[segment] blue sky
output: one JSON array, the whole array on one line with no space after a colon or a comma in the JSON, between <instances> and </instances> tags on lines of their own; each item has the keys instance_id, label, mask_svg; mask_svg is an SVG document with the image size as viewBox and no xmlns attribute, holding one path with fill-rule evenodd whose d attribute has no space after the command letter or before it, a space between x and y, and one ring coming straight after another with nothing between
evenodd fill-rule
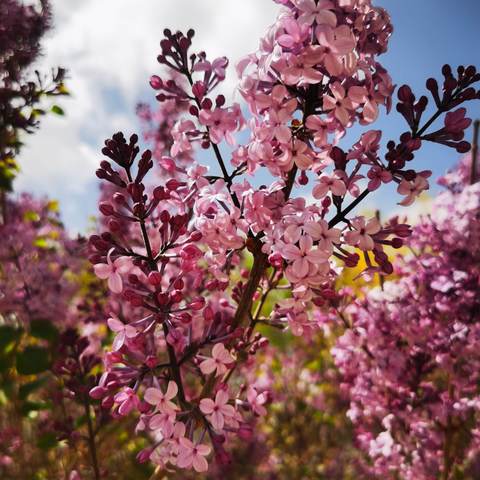
<instances>
[{"instance_id":1,"label":"blue sky","mask_svg":"<svg viewBox=\"0 0 480 480\"><path fill-rule=\"evenodd\" d=\"M73 231L86 231L89 216L96 214L97 182L93 174L101 156L99 152L103 139L120 129L128 133L139 129L134 107L137 101L153 102L153 94L147 83L149 75L156 72L155 59L162 30L165 26L183 28L191 26L198 31L198 44L213 56L228 55L232 62L255 49L260 35L274 19L277 6L268 0L242 0L242 7L235 0L142 0L142 10L131 9L131 0L82 0L53 0L56 27L47 40L40 68L61 64L70 69L72 98L64 102L66 118L48 118L38 133L28 139L20 161L24 168L16 187L60 199L65 224ZM460 64L480 66L480 51L478 47L478 19L480 15L480 0L384 0L374 2L390 11L394 28L388 52L378 59L388 69L397 87L407 82L418 95L425 93L425 81L430 75L440 79L442 64L449 63L454 67ZM459 156L454 150L428 144L416 155L415 168L433 170L433 180L456 162ZM372 128L384 130L383 140L395 139L406 129L404 119L394 111L389 115L383 115ZM387 188L367 201L369 208L380 208L386 214L394 210L399 199L393 188ZM480 102L469 102L468 108L471 118L480 118ZM363 129L354 127L346 140L356 140ZM226 91L233 91L235 79L232 69ZM123 31L127 21L132 21L137 27ZM432 181L432 193L438 190Z\"/></svg>"}]
</instances>

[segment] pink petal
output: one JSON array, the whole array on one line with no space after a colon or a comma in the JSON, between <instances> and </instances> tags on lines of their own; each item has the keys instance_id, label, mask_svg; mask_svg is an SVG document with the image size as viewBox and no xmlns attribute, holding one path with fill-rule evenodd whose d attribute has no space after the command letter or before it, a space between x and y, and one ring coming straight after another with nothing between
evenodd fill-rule
<instances>
[{"instance_id":1,"label":"pink petal","mask_svg":"<svg viewBox=\"0 0 480 480\"><path fill-rule=\"evenodd\" d=\"M197 455L193 457L193 468L199 473L204 472L208 470L208 463L204 457L202 456Z\"/></svg>"},{"instance_id":2,"label":"pink petal","mask_svg":"<svg viewBox=\"0 0 480 480\"><path fill-rule=\"evenodd\" d=\"M123 289L123 282L121 277L120 274L115 272L110 275L108 279L108 285L110 289L113 293L121 293Z\"/></svg>"},{"instance_id":3,"label":"pink petal","mask_svg":"<svg viewBox=\"0 0 480 480\"><path fill-rule=\"evenodd\" d=\"M215 360L211 359L206 359L200 364L200 368L203 374L207 375L212 373L216 368Z\"/></svg>"},{"instance_id":4,"label":"pink petal","mask_svg":"<svg viewBox=\"0 0 480 480\"><path fill-rule=\"evenodd\" d=\"M211 399L209 398L205 398L200 401L200 409L202 413L207 414L207 415L212 413L215 405L215 402Z\"/></svg>"},{"instance_id":5,"label":"pink petal","mask_svg":"<svg viewBox=\"0 0 480 480\"><path fill-rule=\"evenodd\" d=\"M98 264L94 265L94 271L98 278L105 279L109 277L112 271L112 269L110 265L106 264Z\"/></svg>"},{"instance_id":6,"label":"pink petal","mask_svg":"<svg viewBox=\"0 0 480 480\"><path fill-rule=\"evenodd\" d=\"M173 398L177 395L178 391L178 387L175 381L169 381L166 393L165 394L165 399L168 400L172 399Z\"/></svg>"},{"instance_id":7,"label":"pink petal","mask_svg":"<svg viewBox=\"0 0 480 480\"><path fill-rule=\"evenodd\" d=\"M144 395L144 400L152 405L157 405L162 401L164 397L162 392L159 389L155 388L147 388Z\"/></svg>"}]
</instances>

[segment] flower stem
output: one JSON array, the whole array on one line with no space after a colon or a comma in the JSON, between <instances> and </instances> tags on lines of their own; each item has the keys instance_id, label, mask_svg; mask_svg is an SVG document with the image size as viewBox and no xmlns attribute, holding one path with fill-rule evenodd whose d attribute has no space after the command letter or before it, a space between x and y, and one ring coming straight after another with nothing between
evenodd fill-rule
<instances>
[{"instance_id":1,"label":"flower stem","mask_svg":"<svg viewBox=\"0 0 480 480\"><path fill-rule=\"evenodd\" d=\"M95 480L99 480L101 478L99 468L95 440L95 436L90 410L90 401L87 393L83 395L83 403L87 422L88 434L88 442L94 475Z\"/></svg>"}]
</instances>

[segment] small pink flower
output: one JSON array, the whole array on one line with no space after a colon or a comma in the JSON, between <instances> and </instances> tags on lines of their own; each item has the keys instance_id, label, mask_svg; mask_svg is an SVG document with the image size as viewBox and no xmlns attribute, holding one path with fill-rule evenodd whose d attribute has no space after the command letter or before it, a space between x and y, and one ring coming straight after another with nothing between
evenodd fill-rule
<instances>
[{"instance_id":1,"label":"small pink flower","mask_svg":"<svg viewBox=\"0 0 480 480\"><path fill-rule=\"evenodd\" d=\"M209 398L203 398L200 402L200 409L206 416L207 414L211 423L215 430L222 430L225 422L225 418L229 418L235 416L235 410L233 406L228 404L229 397L225 390L219 390L215 397L215 401Z\"/></svg>"},{"instance_id":2,"label":"small pink flower","mask_svg":"<svg viewBox=\"0 0 480 480\"><path fill-rule=\"evenodd\" d=\"M328 144L328 134L336 130L334 124L336 122L329 118L323 120L320 116L314 115L310 115L306 121L306 125L308 129L314 132L313 140L315 145L320 148L326 147Z\"/></svg>"},{"instance_id":3,"label":"small pink flower","mask_svg":"<svg viewBox=\"0 0 480 480\"><path fill-rule=\"evenodd\" d=\"M341 174L337 171L330 175L324 174L320 176L317 183L312 190L312 194L314 198L319 199L324 197L329 191L336 195L341 196L345 195L347 190L344 181L340 178Z\"/></svg>"},{"instance_id":4,"label":"small pink flower","mask_svg":"<svg viewBox=\"0 0 480 480\"><path fill-rule=\"evenodd\" d=\"M304 170L308 168L312 165L313 161L312 157L309 155L310 151L306 143L301 141L302 140L295 139L293 145L291 153L292 156L292 160L297 166L300 170Z\"/></svg>"},{"instance_id":5,"label":"small pink flower","mask_svg":"<svg viewBox=\"0 0 480 480\"><path fill-rule=\"evenodd\" d=\"M190 468L193 466L194 470L199 473L204 472L208 470L208 463L205 457L210 453L211 449L208 445L200 444L195 444L186 437L179 438L179 451L177 461L177 466L181 468Z\"/></svg>"},{"instance_id":6,"label":"small pink flower","mask_svg":"<svg viewBox=\"0 0 480 480\"><path fill-rule=\"evenodd\" d=\"M365 251L374 249L374 241L371 235L378 233L381 229L381 225L375 217L366 222L364 217L358 217L351 220L351 225L355 229L346 233L345 238L348 244L355 246Z\"/></svg>"},{"instance_id":7,"label":"small pink flower","mask_svg":"<svg viewBox=\"0 0 480 480\"><path fill-rule=\"evenodd\" d=\"M104 263L94 265L95 274L102 279L108 279L108 286L113 293L121 293L123 289L123 283L121 274L127 273L131 267L131 260L127 257L119 257L112 262L111 255L114 249L111 249L107 256L107 264L102 264Z\"/></svg>"},{"instance_id":8,"label":"small pink flower","mask_svg":"<svg viewBox=\"0 0 480 480\"><path fill-rule=\"evenodd\" d=\"M135 327L125 324L118 319L112 317L107 320L107 323L110 329L117 334L114 339L112 347L113 351L117 351L124 345L126 338L134 338L137 334Z\"/></svg>"},{"instance_id":9,"label":"small pink flower","mask_svg":"<svg viewBox=\"0 0 480 480\"><path fill-rule=\"evenodd\" d=\"M308 26L304 25L300 25L295 19L288 17L283 21L283 26L286 32L278 37L277 40L280 45L286 48L291 48L296 44L301 43L307 38L308 32Z\"/></svg>"},{"instance_id":10,"label":"small pink flower","mask_svg":"<svg viewBox=\"0 0 480 480\"><path fill-rule=\"evenodd\" d=\"M310 273L310 265L316 266L316 265L325 263L328 257L328 252L313 248L313 243L312 239L309 235L305 235L300 238L298 247L292 244L285 244L280 251L280 253L284 258L293 262L292 267L293 271L298 278L304 278Z\"/></svg>"},{"instance_id":11,"label":"small pink flower","mask_svg":"<svg viewBox=\"0 0 480 480\"><path fill-rule=\"evenodd\" d=\"M374 122L378 116L378 104L376 100L375 102L374 96L370 94L366 87L360 86L352 86L348 91L348 95L349 97L355 105L363 105L362 118L363 119L362 124L368 124Z\"/></svg>"},{"instance_id":12,"label":"small pink flower","mask_svg":"<svg viewBox=\"0 0 480 480\"><path fill-rule=\"evenodd\" d=\"M348 123L350 118L350 114L354 109L352 102L346 95L345 90L339 82L335 82L331 87L332 96L326 94L323 98L323 106L325 111L331 111L337 120L345 127Z\"/></svg>"},{"instance_id":13,"label":"small pink flower","mask_svg":"<svg viewBox=\"0 0 480 480\"><path fill-rule=\"evenodd\" d=\"M125 387L122 391L116 394L114 398L115 403L119 403L118 413L123 416L128 415L132 410L136 408L140 405L140 401L137 396L135 391L129 387Z\"/></svg>"},{"instance_id":14,"label":"small pink flower","mask_svg":"<svg viewBox=\"0 0 480 480\"><path fill-rule=\"evenodd\" d=\"M178 406L174 402L170 401L176 396L178 392L178 388L177 384L173 381L169 381L165 395L160 389L156 388L149 388L145 390L144 400L152 405L156 406L158 410L164 413L173 413L178 410Z\"/></svg>"},{"instance_id":15,"label":"small pink flower","mask_svg":"<svg viewBox=\"0 0 480 480\"><path fill-rule=\"evenodd\" d=\"M227 366L234 362L234 359L229 352L222 343L216 343L212 349L212 357L205 360L200 364L200 368L203 374L207 375L212 373L216 371L215 375L219 376L223 374L227 371Z\"/></svg>"},{"instance_id":16,"label":"small pink flower","mask_svg":"<svg viewBox=\"0 0 480 480\"><path fill-rule=\"evenodd\" d=\"M253 411L256 415L262 416L266 415L267 411L264 405L267 400L266 394L262 393L259 394L254 387L249 387L247 391L247 399Z\"/></svg>"},{"instance_id":17,"label":"small pink flower","mask_svg":"<svg viewBox=\"0 0 480 480\"><path fill-rule=\"evenodd\" d=\"M315 21L317 25L327 24L331 27L335 27L337 23L337 19L335 13L330 10L334 10L334 6L330 0L320 0L316 3L315 0L297 0L296 5L301 13L298 21L303 24L312 25Z\"/></svg>"},{"instance_id":18,"label":"small pink flower","mask_svg":"<svg viewBox=\"0 0 480 480\"><path fill-rule=\"evenodd\" d=\"M398 204L404 206L408 206L412 204L415 200L421 193L429 188L429 184L426 178L421 175L417 175L413 181L402 180L397 189L398 193L407 196Z\"/></svg>"},{"instance_id":19,"label":"small pink flower","mask_svg":"<svg viewBox=\"0 0 480 480\"><path fill-rule=\"evenodd\" d=\"M340 243L341 230L335 228L329 229L328 224L325 220L321 219L317 221L312 221L306 223L304 228L305 232L311 235L312 239L317 240L319 249L327 251L332 253L333 247L333 243Z\"/></svg>"},{"instance_id":20,"label":"small pink flower","mask_svg":"<svg viewBox=\"0 0 480 480\"><path fill-rule=\"evenodd\" d=\"M174 432L174 423L176 415L175 412L163 412L153 415L150 420L149 425L150 429L155 430L161 430L162 435L166 438L169 438Z\"/></svg>"},{"instance_id":21,"label":"small pink flower","mask_svg":"<svg viewBox=\"0 0 480 480\"><path fill-rule=\"evenodd\" d=\"M379 188L382 182L387 183L391 181L392 177L391 173L387 170L378 166L373 166L369 171L367 175L370 180L368 184L368 188L371 192Z\"/></svg>"},{"instance_id":22,"label":"small pink flower","mask_svg":"<svg viewBox=\"0 0 480 480\"><path fill-rule=\"evenodd\" d=\"M324 50L324 56L323 61L327 70L330 75L337 76L343 72L344 68L344 60L345 56L351 54L356 45L356 41L352 34L351 28L346 25L342 25L337 28L333 28L327 25L319 25L316 30L316 34L319 44ZM343 125L347 124L342 122Z\"/></svg>"}]
</instances>

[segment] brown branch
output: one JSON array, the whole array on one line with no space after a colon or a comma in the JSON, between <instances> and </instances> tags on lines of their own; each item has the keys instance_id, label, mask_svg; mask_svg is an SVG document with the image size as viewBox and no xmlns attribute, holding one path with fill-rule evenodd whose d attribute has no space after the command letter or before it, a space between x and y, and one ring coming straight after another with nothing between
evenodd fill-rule
<instances>
[{"instance_id":1,"label":"brown branch","mask_svg":"<svg viewBox=\"0 0 480 480\"><path fill-rule=\"evenodd\" d=\"M477 169L478 147L479 134L480 124L480 120L474 120L473 133L473 138L471 150L471 163L470 184L474 185L473 184L477 182Z\"/></svg>"}]
</instances>

